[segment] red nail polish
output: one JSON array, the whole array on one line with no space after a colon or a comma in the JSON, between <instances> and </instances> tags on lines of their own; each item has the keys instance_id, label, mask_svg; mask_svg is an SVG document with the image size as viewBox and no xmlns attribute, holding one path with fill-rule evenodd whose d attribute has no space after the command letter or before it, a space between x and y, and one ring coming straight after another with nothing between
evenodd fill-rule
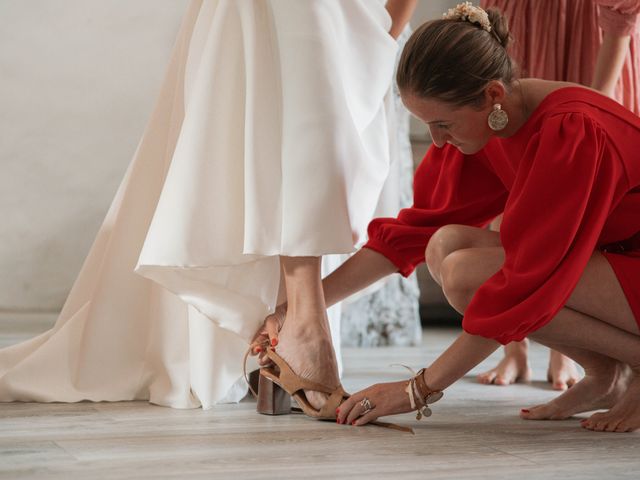
<instances>
[{"instance_id":1,"label":"red nail polish","mask_svg":"<svg viewBox=\"0 0 640 480\"><path fill-rule=\"evenodd\" d=\"M260 347L256 347L256 353L258 353L262 352L262 348Z\"/></svg>"},{"instance_id":2,"label":"red nail polish","mask_svg":"<svg viewBox=\"0 0 640 480\"><path fill-rule=\"evenodd\" d=\"M521 409L521 412L526 413L530 413L530 410L526 409Z\"/></svg>"},{"instance_id":3,"label":"red nail polish","mask_svg":"<svg viewBox=\"0 0 640 480\"><path fill-rule=\"evenodd\" d=\"M357 425L356 424L356 421L354 421L350 424L353 426Z\"/></svg>"},{"instance_id":4,"label":"red nail polish","mask_svg":"<svg viewBox=\"0 0 640 480\"><path fill-rule=\"evenodd\" d=\"M277 346L278 342L279 341L275 338L271 340L271 344L273 347Z\"/></svg>"},{"instance_id":5,"label":"red nail polish","mask_svg":"<svg viewBox=\"0 0 640 480\"><path fill-rule=\"evenodd\" d=\"M338 407L336 410L336 415L338 415L340 410Z\"/></svg>"}]
</instances>

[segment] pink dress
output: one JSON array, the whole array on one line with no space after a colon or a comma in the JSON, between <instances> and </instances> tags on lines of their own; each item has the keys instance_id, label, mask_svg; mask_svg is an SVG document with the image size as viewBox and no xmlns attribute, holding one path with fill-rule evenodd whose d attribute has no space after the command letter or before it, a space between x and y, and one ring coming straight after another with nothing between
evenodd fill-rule
<instances>
[{"instance_id":1,"label":"pink dress","mask_svg":"<svg viewBox=\"0 0 640 480\"><path fill-rule=\"evenodd\" d=\"M573 82L589 86L592 82L598 52L602 39L602 31L632 36L630 47L615 93L615 99L636 114L640 114L640 60L638 54L640 47L640 36L638 32L638 15L640 11L640 0L480 0L483 8L497 7L508 17L510 29L514 40L510 52L521 68L521 76Z\"/></svg>"}]
</instances>

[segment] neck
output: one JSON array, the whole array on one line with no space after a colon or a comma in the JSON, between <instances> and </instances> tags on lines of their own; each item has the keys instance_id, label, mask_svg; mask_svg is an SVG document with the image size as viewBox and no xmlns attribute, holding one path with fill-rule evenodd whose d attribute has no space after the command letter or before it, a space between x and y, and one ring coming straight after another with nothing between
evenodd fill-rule
<instances>
[{"instance_id":1,"label":"neck","mask_svg":"<svg viewBox=\"0 0 640 480\"><path fill-rule=\"evenodd\" d=\"M508 124L503 130L496 132L496 136L504 138L509 137L516 133L526 122L531 115L531 111L528 105L526 93L526 86L524 89L520 80L515 80L510 87L510 93L505 99L502 108L508 114L509 120Z\"/></svg>"}]
</instances>

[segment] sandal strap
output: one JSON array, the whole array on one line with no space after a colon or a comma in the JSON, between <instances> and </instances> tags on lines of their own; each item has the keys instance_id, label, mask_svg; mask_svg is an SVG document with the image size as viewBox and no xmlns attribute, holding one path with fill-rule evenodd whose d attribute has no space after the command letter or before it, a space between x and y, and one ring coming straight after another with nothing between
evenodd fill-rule
<instances>
[{"instance_id":1,"label":"sandal strap","mask_svg":"<svg viewBox=\"0 0 640 480\"><path fill-rule=\"evenodd\" d=\"M327 399L325 403L320 410L320 417L334 417L336 410L344 401L349 396L340 385Z\"/></svg>"},{"instance_id":2,"label":"sandal strap","mask_svg":"<svg viewBox=\"0 0 640 480\"><path fill-rule=\"evenodd\" d=\"M243 375L246 383L249 389L252 394L256 400L258 397L258 393L252 388L250 380L247 371L247 362L248 358L251 353L251 347L249 347L246 351L244 355L243 362Z\"/></svg>"},{"instance_id":3,"label":"sandal strap","mask_svg":"<svg viewBox=\"0 0 640 480\"><path fill-rule=\"evenodd\" d=\"M329 395L333 394L335 390L323 385L301 377L295 373L284 359L272 349L267 349L266 354L278 367L280 371L279 375L281 386L291 394L303 390L308 390L315 391Z\"/></svg>"}]
</instances>

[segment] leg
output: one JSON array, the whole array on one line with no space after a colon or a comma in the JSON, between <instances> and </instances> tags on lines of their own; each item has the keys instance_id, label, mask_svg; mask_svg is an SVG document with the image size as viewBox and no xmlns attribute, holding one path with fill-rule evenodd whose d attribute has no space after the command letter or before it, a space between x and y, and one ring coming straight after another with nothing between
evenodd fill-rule
<instances>
[{"instance_id":1,"label":"leg","mask_svg":"<svg viewBox=\"0 0 640 480\"><path fill-rule=\"evenodd\" d=\"M474 248L480 248L501 247L499 233L493 231L461 225L448 225L437 230L428 243L425 253L425 258L426 264L431 275L438 285L442 286L442 279L441 270L443 261L451 254L455 251Z\"/></svg>"},{"instance_id":2,"label":"leg","mask_svg":"<svg viewBox=\"0 0 640 480\"><path fill-rule=\"evenodd\" d=\"M505 358L499 363L497 367L479 376L479 380L483 383L493 383L497 385L506 385L521 380L527 382L531 375L531 371L528 366L527 357L528 345L526 339L522 342L513 342L505 347ZM555 390L565 390L575 384L581 377L574 361L556 350L550 348L549 355L549 364L547 374L547 380ZM498 232L502 222L503 214L494 219L490 225L491 230Z\"/></svg>"},{"instance_id":3,"label":"leg","mask_svg":"<svg viewBox=\"0 0 640 480\"><path fill-rule=\"evenodd\" d=\"M497 224L492 224L493 230L489 230L459 225L448 225L438 230L434 235L429 243L425 255L428 268L435 281L442 286L442 264L449 255L457 251L474 248L486 248L501 247L500 239L497 230L502 217L497 217ZM501 385L507 385L520 381L528 382L532 376L528 361L528 345L526 339L522 342L513 342L505 347L505 356L496 367L479 375L478 379L481 383ZM572 360L557 352L551 351L548 376L555 389L564 390L575 383L580 377Z\"/></svg>"},{"instance_id":4,"label":"leg","mask_svg":"<svg viewBox=\"0 0 640 480\"><path fill-rule=\"evenodd\" d=\"M564 349L569 355L573 349L588 350L587 354L593 362L602 356L619 361L614 370L609 367L614 376L608 381L612 391L608 393L609 403L603 397L600 404L594 404L592 408L585 408L581 410L591 410L599 408L613 407L608 412L595 414L583 422L583 426L592 430L605 431L632 431L640 428L640 406L637 400L640 395L640 336L625 331L599 319L565 308L547 325L536 332L533 337L542 343ZM585 363L586 378L560 397L568 397L573 393L577 393L582 384L590 379L592 370L589 364ZM590 396L595 391L589 390ZM606 367L605 363L599 365Z\"/></svg>"},{"instance_id":5,"label":"leg","mask_svg":"<svg viewBox=\"0 0 640 480\"><path fill-rule=\"evenodd\" d=\"M617 360L619 364L616 369L617 381L613 383L614 391L610 398L619 397L608 412L595 414L583 422L584 427L592 430L625 432L640 429L640 406L637 401L640 396L640 338L638 326L610 267L602 255L596 253L596 260L592 259L589 265L600 264L599 275L586 278L584 286L596 297L574 295L567 304L572 308L567 308L549 324L536 332L534 337L542 343L552 343L556 340L569 348L577 348L590 351L590 356L601 355ZM598 284L607 285L607 293L615 293L609 297L609 302L597 303L598 295L605 294L601 299L606 300L607 294L602 288L596 288ZM588 309L594 315L583 315L574 309ZM606 408L612 405L603 405L596 408Z\"/></svg>"},{"instance_id":6,"label":"leg","mask_svg":"<svg viewBox=\"0 0 640 480\"><path fill-rule=\"evenodd\" d=\"M640 428L640 406L636 403L640 392L640 338L638 326L612 269L601 253L595 251L577 286L566 305L550 323L536 332L533 338L549 346L561 349L584 365L587 377L575 387L558 398L555 405L548 404L547 414L543 418L558 418L569 413L615 404L608 414L596 414L585 423L585 427L599 430L624 431ZM447 297L459 311L464 311L477 288L501 266L505 253L499 248L489 249L470 249L456 252L448 257L442 265L442 278ZM603 381L606 388L601 388ZM619 393L626 388L624 394Z\"/></svg>"},{"instance_id":7,"label":"leg","mask_svg":"<svg viewBox=\"0 0 640 480\"><path fill-rule=\"evenodd\" d=\"M521 417L530 420L558 420L568 418L575 414L593 410L611 408L619 401L628 387L631 377L631 369L626 365L609 357L592 352L584 349L574 348L547 342L547 346L573 359L585 369L585 377L572 388L548 403L521 410Z\"/></svg>"},{"instance_id":8,"label":"leg","mask_svg":"<svg viewBox=\"0 0 640 480\"><path fill-rule=\"evenodd\" d=\"M442 287L442 263L449 255L456 251L473 248L480 248L501 247L498 230L489 230L459 225L448 225L440 229L434 234L427 247L425 254L427 266L432 276L437 283ZM505 347L505 357L496 367L478 376L479 381L486 384L507 385L519 381L529 381L531 376L531 370L528 363L527 353L528 347L526 340L522 342L515 342Z\"/></svg>"},{"instance_id":9,"label":"leg","mask_svg":"<svg viewBox=\"0 0 640 480\"><path fill-rule=\"evenodd\" d=\"M337 365L327 318L321 279L321 257L281 257L282 270L285 280L288 307L284 324L279 334L277 347L278 352L298 375L334 389L340 384ZM305 392L308 400L315 408L320 408L326 400L326 395L316 392Z\"/></svg>"},{"instance_id":10,"label":"leg","mask_svg":"<svg viewBox=\"0 0 640 480\"><path fill-rule=\"evenodd\" d=\"M571 387L580 380L581 375L576 366L575 362L569 357L554 349L549 349L549 364L547 372L547 381L551 384L553 389L563 391Z\"/></svg>"}]
</instances>

